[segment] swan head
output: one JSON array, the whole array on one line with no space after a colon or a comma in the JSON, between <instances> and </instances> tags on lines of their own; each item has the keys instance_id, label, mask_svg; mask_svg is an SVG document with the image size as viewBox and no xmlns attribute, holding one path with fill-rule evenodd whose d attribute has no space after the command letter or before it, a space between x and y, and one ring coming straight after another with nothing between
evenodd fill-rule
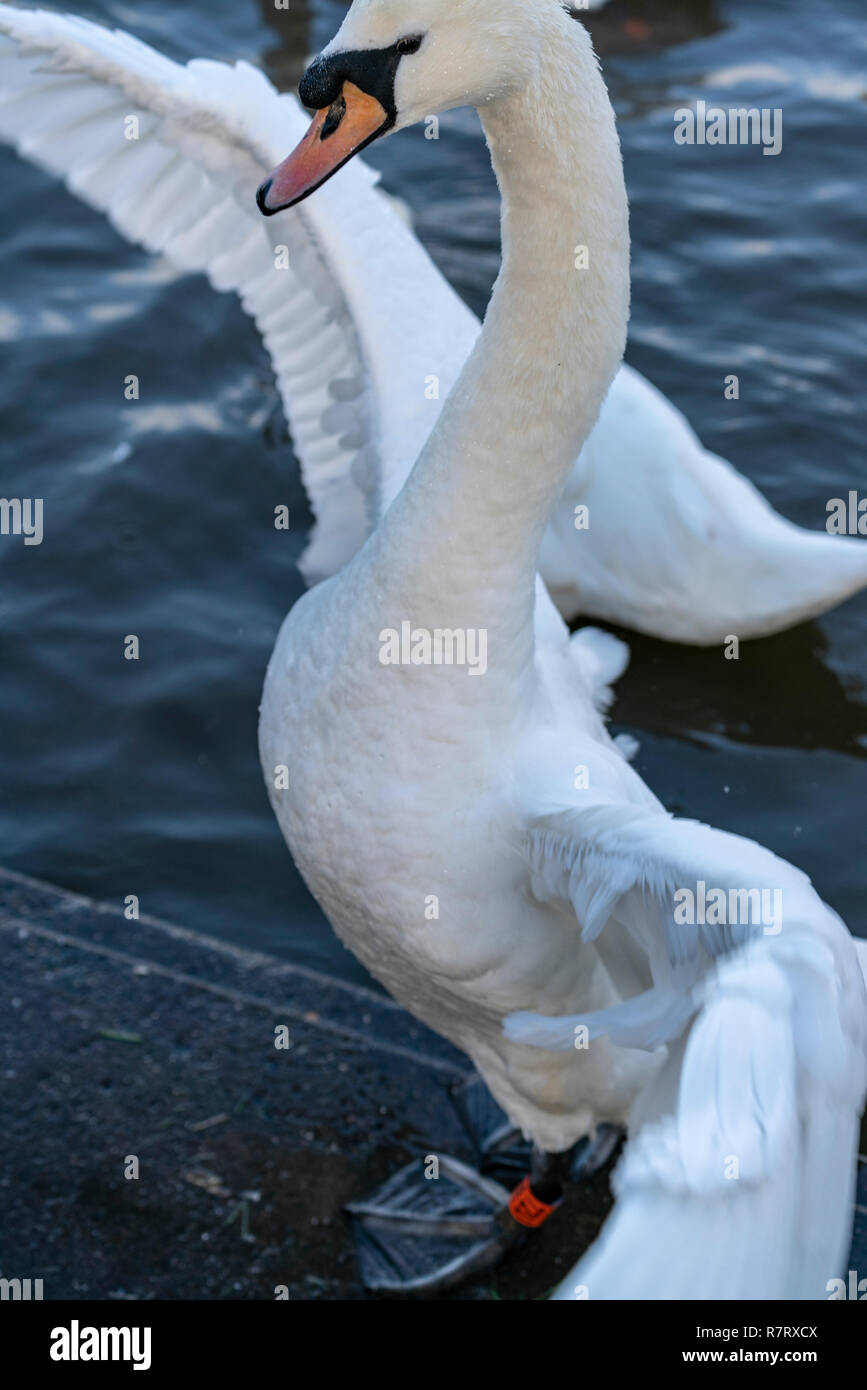
<instances>
[{"instance_id":1,"label":"swan head","mask_svg":"<svg viewBox=\"0 0 867 1390\"><path fill-rule=\"evenodd\" d=\"M487 104L521 83L532 69L543 17L563 12L559 0L355 0L336 36L307 70L298 88L301 101L316 112L306 136L257 191L258 208L267 216L301 201L327 180L353 156L376 139L457 106Z\"/></svg>"}]
</instances>

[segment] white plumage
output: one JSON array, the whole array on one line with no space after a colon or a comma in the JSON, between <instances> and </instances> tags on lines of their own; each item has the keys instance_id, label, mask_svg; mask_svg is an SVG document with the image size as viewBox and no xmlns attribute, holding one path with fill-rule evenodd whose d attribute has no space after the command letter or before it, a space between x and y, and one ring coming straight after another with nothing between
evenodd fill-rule
<instances>
[{"instance_id":1,"label":"white plumage","mask_svg":"<svg viewBox=\"0 0 867 1390\"><path fill-rule=\"evenodd\" d=\"M464 91L482 112L504 198L504 266L482 334L356 162L292 214L260 222L251 191L304 126L298 107L247 65L172 64L130 39L79 21L0 6L0 132L106 212L125 234L238 292L267 341L319 524L307 567L333 576L310 591L285 621L268 671L260 727L262 761L276 815L300 868L339 934L400 1001L467 1052L510 1117L547 1150L563 1149L603 1120L628 1121L632 1137L618 1171L616 1212L557 1297L822 1297L845 1252L867 1047L867 997L852 938L799 872L751 842L669 816L612 743L597 710L625 660L621 643L585 632L571 639L535 572L538 556L562 603L688 641L769 631L824 607L867 580L863 548L790 528L727 466L706 456L677 412L620 361L629 299L626 207L613 116L585 34L554 1L405 2L400 25L423 27L426 41L398 79L399 124L410 119L414 94L473 55L485 71L484 89ZM381 664L380 633L408 618L416 627L485 630L489 670L478 680L459 667ZM674 895L697 885L783 894L780 932L757 922L679 924ZM362 48L397 39L389 0L354 5L336 43ZM576 240L592 246L594 275L578 282L570 264ZM593 526L573 540L573 500L591 503ZM640 529L627 501L631 487L659 525ZM447 403L426 401L421 383L438 372ZM141 140L124 143L123 117L141 115ZM276 270L273 247L288 244L290 270ZM526 255L544 239L546 264Z\"/></svg>"}]
</instances>

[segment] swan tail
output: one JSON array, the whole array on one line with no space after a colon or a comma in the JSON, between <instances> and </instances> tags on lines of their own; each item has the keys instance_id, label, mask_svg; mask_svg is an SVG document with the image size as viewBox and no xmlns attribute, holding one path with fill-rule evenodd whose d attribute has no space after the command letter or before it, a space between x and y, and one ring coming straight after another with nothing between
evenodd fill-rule
<instances>
[{"instance_id":1,"label":"swan tail","mask_svg":"<svg viewBox=\"0 0 867 1390\"><path fill-rule=\"evenodd\" d=\"M757 631L749 624L744 636L772 635L793 625L816 617L845 601L867 587L867 540L808 531L786 524L789 539L779 549L779 600L775 607L768 607Z\"/></svg>"},{"instance_id":2,"label":"swan tail","mask_svg":"<svg viewBox=\"0 0 867 1390\"><path fill-rule=\"evenodd\" d=\"M867 588L867 540L799 528L764 504L740 538L740 557L732 553L727 575L720 574L715 605L718 616L717 628L728 626L726 631L713 634L722 641L730 634L746 639L770 636L817 617Z\"/></svg>"},{"instance_id":3,"label":"swan tail","mask_svg":"<svg viewBox=\"0 0 867 1390\"><path fill-rule=\"evenodd\" d=\"M867 541L857 538L852 498L816 501L815 527L837 526L842 534L799 527L776 512L759 490L727 461L706 450L681 412L645 379L624 364L612 384L597 423L578 460L544 538L540 566L559 609L570 620L576 614L613 621L667 640L705 645L721 644L732 634L744 639L768 635L820 614L867 586ZM591 521L586 530L575 532L573 510L583 503Z\"/></svg>"}]
</instances>

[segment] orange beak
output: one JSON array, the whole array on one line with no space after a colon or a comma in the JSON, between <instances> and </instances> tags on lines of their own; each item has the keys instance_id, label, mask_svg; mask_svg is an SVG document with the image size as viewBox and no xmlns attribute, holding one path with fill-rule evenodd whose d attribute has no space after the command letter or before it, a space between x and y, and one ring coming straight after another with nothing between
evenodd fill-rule
<instances>
[{"instance_id":1,"label":"orange beak","mask_svg":"<svg viewBox=\"0 0 867 1390\"><path fill-rule=\"evenodd\" d=\"M257 204L264 215L269 216L300 201L320 186L390 123L389 115L379 101L346 80L338 98L328 107L317 112L307 133L293 152L273 172L257 191Z\"/></svg>"}]
</instances>

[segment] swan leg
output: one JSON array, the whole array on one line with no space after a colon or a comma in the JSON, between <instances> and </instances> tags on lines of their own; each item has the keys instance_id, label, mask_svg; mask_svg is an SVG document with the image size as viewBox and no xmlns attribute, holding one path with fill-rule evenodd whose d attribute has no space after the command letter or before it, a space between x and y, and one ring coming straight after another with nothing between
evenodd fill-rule
<instances>
[{"instance_id":1,"label":"swan leg","mask_svg":"<svg viewBox=\"0 0 867 1390\"><path fill-rule=\"evenodd\" d=\"M532 1230L545 1223L560 1204L569 1182L575 1147L559 1152L548 1152L533 1145L531 1170L514 1189L509 1198L509 1212L515 1222Z\"/></svg>"},{"instance_id":2,"label":"swan leg","mask_svg":"<svg viewBox=\"0 0 867 1390\"><path fill-rule=\"evenodd\" d=\"M481 1077L475 1074L452 1089L451 1098L475 1151L479 1171L506 1182L531 1171L534 1151L530 1143L510 1121L494 1099ZM597 1126L594 1134L577 1142L569 1152L572 1156L570 1181L574 1183L587 1180L607 1165L625 1132L621 1126L602 1123Z\"/></svg>"},{"instance_id":3,"label":"swan leg","mask_svg":"<svg viewBox=\"0 0 867 1390\"><path fill-rule=\"evenodd\" d=\"M619 1145L624 1132L620 1127L602 1123L593 1135L582 1139L565 1151L549 1152L533 1145L531 1170L511 1193L509 1201L509 1212L518 1223L532 1228L544 1223L561 1202L569 1184L587 1180L606 1165Z\"/></svg>"}]
</instances>

